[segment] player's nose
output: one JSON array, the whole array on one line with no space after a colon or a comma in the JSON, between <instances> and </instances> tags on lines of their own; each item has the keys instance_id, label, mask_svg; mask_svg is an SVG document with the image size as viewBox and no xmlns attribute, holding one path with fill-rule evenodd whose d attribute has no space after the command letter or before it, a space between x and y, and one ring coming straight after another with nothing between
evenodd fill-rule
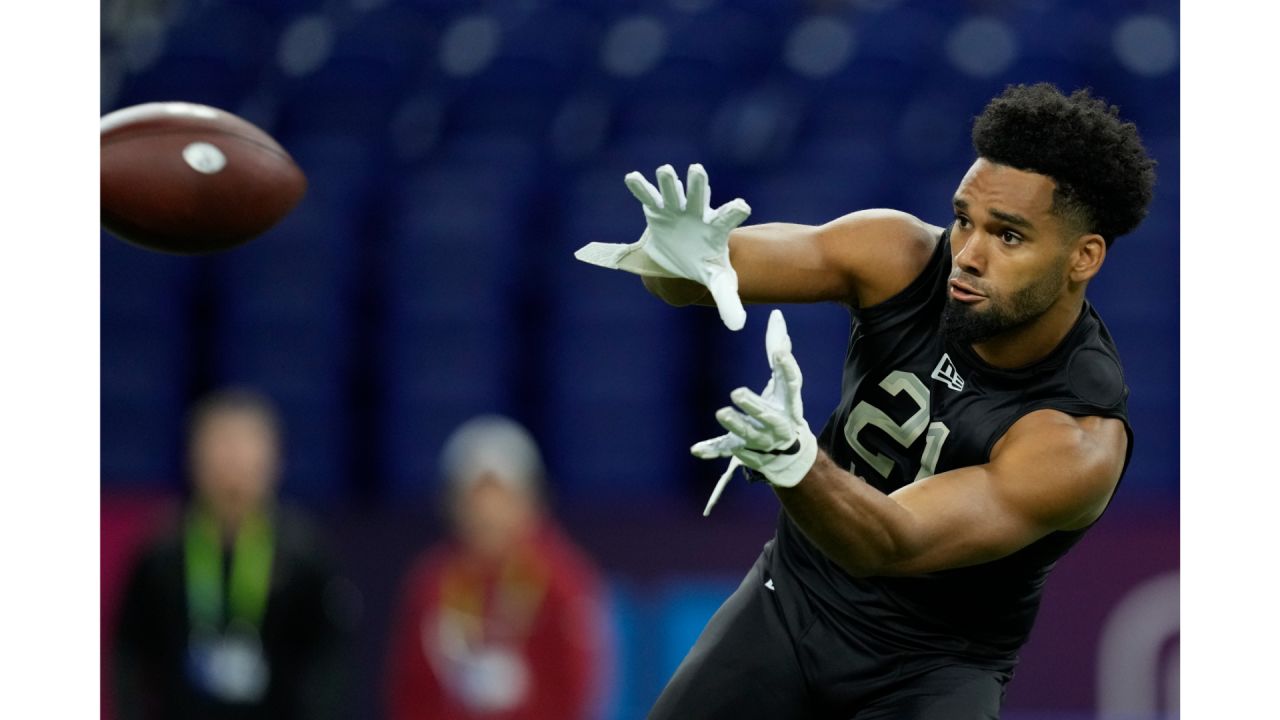
<instances>
[{"instance_id":1,"label":"player's nose","mask_svg":"<svg viewBox=\"0 0 1280 720\"><path fill-rule=\"evenodd\" d=\"M986 255L985 244L980 234L974 233L969 236L960 247L954 258L955 266L973 276L981 276L985 270L986 264Z\"/></svg>"}]
</instances>

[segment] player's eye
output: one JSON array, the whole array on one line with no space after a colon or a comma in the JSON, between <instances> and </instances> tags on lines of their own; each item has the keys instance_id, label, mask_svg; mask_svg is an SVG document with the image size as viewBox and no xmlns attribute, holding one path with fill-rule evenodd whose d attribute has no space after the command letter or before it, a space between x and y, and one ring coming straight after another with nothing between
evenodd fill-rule
<instances>
[{"instance_id":1,"label":"player's eye","mask_svg":"<svg viewBox=\"0 0 1280 720\"><path fill-rule=\"evenodd\" d=\"M968 218L960 214L956 214L955 219L959 227L963 229L968 229L970 225L970 222Z\"/></svg>"},{"instance_id":2,"label":"player's eye","mask_svg":"<svg viewBox=\"0 0 1280 720\"><path fill-rule=\"evenodd\" d=\"M1020 235L1012 231L1006 230L1001 235L1001 240L1007 245L1017 245L1022 243L1023 239Z\"/></svg>"}]
</instances>

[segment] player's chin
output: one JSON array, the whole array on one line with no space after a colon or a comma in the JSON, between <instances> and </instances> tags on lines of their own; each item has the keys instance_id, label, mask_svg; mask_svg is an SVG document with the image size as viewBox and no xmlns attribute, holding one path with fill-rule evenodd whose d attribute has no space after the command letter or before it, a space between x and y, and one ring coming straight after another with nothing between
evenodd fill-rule
<instances>
[{"instance_id":1,"label":"player's chin","mask_svg":"<svg viewBox=\"0 0 1280 720\"><path fill-rule=\"evenodd\" d=\"M962 342L975 342L998 333L1000 323L991 302L973 303L957 300L949 297L944 306L940 327L942 334L951 340Z\"/></svg>"},{"instance_id":2,"label":"player's chin","mask_svg":"<svg viewBox=\"0 0 1280 720\"><path fill-rule=\"evenodd\" d=\"M970 300L963 300L948 296L945 305L944 312L954 317L962 317L969 318L986 315L988 309L984 306L989 304ZM984 301L988 298L984 297L980 299Z\"/></svg>"}]
</instances>

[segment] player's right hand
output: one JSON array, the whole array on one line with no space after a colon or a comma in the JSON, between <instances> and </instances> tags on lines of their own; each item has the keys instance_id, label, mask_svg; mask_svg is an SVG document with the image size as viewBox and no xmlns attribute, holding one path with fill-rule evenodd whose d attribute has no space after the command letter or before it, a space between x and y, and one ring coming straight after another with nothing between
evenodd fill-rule
<instances>
[{"instance_id":1,"label":"player's right hand","mask_svg":"<svg viewBox=\"0 0 1280 720\"><path fill-rule=\"evenodd\" d=\"M745 310L739 297L737 276L729 261L728 234L750 215L750 207L739 197L714 210L710 209L710 190L707 174L699 163L689 167L687 195L670 164L657 168L658 190L639 172L628 173L625 184L642 204L648 227L638 242L631 245L593 243L579 250L576 256L586 262L643 274L678 277L699 283L708 288L716 304L722 320L731 331L741 329L745 323ZM653 269L646 272L646 263Z\"/></svg>"}]
</instances>

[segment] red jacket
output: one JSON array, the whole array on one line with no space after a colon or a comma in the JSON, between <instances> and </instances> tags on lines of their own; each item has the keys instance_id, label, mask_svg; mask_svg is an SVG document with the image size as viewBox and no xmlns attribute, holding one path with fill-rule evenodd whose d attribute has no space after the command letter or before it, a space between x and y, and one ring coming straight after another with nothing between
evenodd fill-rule
<instances>
[{"instance_id":1,"label":"red jacket","mask_svg":"<svg viewBox=\"0 0 1280 720\"><path fill-rule=\"evenodd\" d=\"M583 720L597 716L610 658L599 577L589 561L548 521L531 541L500 563L484 567L463 556L457 545L445 544L425 551L407 577L402 590L389 659L389 707L391 720Z\"/></svg>"}]
</instances>

